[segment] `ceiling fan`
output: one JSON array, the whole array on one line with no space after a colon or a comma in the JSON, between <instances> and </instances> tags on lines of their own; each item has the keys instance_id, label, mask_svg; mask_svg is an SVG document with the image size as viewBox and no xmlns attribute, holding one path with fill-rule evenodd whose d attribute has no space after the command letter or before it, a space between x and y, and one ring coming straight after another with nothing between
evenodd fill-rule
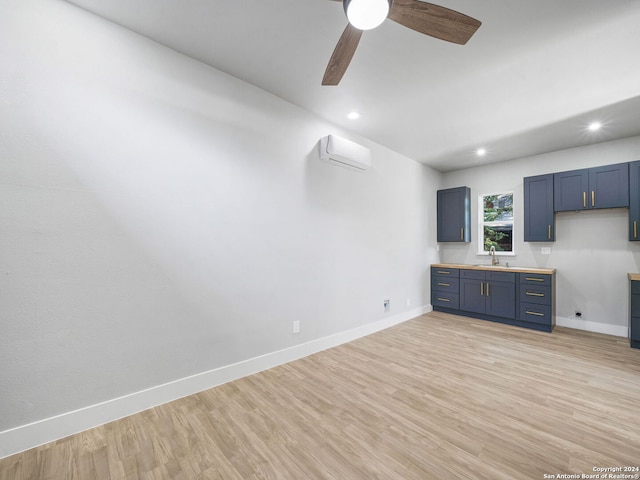
<instances>
[{"instance_id":1,"label":"ceiling fan","mask_svg":"<svg viewBox=\"0 0 640 480\"><path fill-rule=\"evenodd\" d=\"M418 0L332 0L342 2L349 22L338 42L328 64L321 85L338 85L348 67L358 45L363 31L377 27L387 18L416 31L443 40L462 45L466 44L480 26L481 22L475 19L450 9Z\"/></svg>"}]
</instances>

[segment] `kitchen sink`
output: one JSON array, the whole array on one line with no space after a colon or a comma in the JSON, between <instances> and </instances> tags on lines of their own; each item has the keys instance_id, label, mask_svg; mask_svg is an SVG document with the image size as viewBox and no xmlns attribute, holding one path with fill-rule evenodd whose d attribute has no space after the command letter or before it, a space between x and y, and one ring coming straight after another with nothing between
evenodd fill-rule
<instances>
[{"instance_id":1,"label":"kitchen sink","mask_svg":"<svg viewBox=\"0 0 640 480\"><path fill-rule=\"evenodd\" d=\"M496 268L519 268L511 265L493 265L477 264L472 265L475 267L480 267L489 269Z\"/></svg>"}]
</instances>

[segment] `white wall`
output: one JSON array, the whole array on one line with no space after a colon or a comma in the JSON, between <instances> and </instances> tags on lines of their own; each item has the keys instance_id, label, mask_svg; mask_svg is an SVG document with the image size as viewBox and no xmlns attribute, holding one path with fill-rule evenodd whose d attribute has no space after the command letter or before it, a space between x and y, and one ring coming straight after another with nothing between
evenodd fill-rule
<instances>
[{"instance_id":1,"label":"white wall","mask_svg":"<svg viewBox=\"0 0 640 480\"><path fill-rule=\"evenodd\" d=\"M430 300L426 265L435 261L435 191L442 181L439 173L380 146L346 132L278 98L57 0L5 0L0 6L0 296L0 433L0 456L70 432L76 427L51 424L11 445L24 429L67 414L119 398L175 381L377 323L389 318L404 319L422 312ZM316 152L318 139L333 132L369 146L373 153L373 168L363 174L321 163ZM100 418L104 421L137 408L132 404ZM293 320L301 320L301 334L291 334ZM391 299L391 313L383 313L383 299ZM77 428L97 422L92 417Z\"/></svg>"},{"instance_id":2,"label":"white wall","mask_svg":"<svg viewBox=\"0 0 640 480\"><path fill-rule=\"evenodd\" d=\"M445 188L466 185L471 188L472 230L472 243L465 245L440 244L440 257L442 262L489 263L487 256L478 256L478 236L477 213L479 195L503 191L514 191L515 257L502 257L502 263L507 261L512 265L557 268L557 308L558 324L576 328L623 336L628 335L628 287L627 272L640 272L640 244L628 241L628 209L615 209L556 213L556 241L552 243L524 243L523 238L523 177L636 160L640 159L640 136L626 139L566 150L498 164L451 172L444 175ZM551 247L551 255L541 255L541 247ZM582 311L582 320L574 317L576 310Z\"/></svg>"}]
</instances>

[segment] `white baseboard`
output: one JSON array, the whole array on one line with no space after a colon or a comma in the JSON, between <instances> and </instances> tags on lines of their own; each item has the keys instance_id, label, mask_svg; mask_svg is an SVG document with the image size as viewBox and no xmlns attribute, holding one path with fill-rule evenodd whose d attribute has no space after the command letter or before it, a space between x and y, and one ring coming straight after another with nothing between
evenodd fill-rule
<instances>
[{"instance_id":1,"label":"white baseboard","mask_svg":"<svg viewBox=\"0 0 640 480\"><path fill-rule=\"evenodd\" d=\"M558 326L593 332L622 337L629 338L629 330L628 326L624 326L614 325L597 322L581 320L578 320L574 318L556 316L556 325Z\"/></svg>"},{"instance_id":2,"label":"white baseboard","mask_svg":"<svg viewBox=\"0 0 640 480\"><path fill-rule=\"evenodd\" d=\"M422 307L386 318L348 331L342 332L264 355L181 379L138 392L49 418L0 432L0 458L6 457L142 411L249 375L361 338L401 323L431 311L430 304Z\"/></svg>"}]
</instances>

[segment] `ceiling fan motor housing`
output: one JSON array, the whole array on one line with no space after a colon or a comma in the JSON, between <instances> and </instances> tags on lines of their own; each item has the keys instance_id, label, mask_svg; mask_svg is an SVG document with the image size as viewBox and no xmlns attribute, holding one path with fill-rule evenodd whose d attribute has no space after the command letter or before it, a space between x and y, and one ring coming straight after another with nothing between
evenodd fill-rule
<instances>
[{"instance_id":1,"label":"ceiling fan motor housing","mask_svg":"<svg viewBox=\"0 0 640 480\"><path fill-rule=\"evenodd\" d=\"M392 0L343 0L343 5L345 13L351 25L361 30L367 30L372 29L378 26L386 19L392 4Z\"/></svg>"}]
</instances>

